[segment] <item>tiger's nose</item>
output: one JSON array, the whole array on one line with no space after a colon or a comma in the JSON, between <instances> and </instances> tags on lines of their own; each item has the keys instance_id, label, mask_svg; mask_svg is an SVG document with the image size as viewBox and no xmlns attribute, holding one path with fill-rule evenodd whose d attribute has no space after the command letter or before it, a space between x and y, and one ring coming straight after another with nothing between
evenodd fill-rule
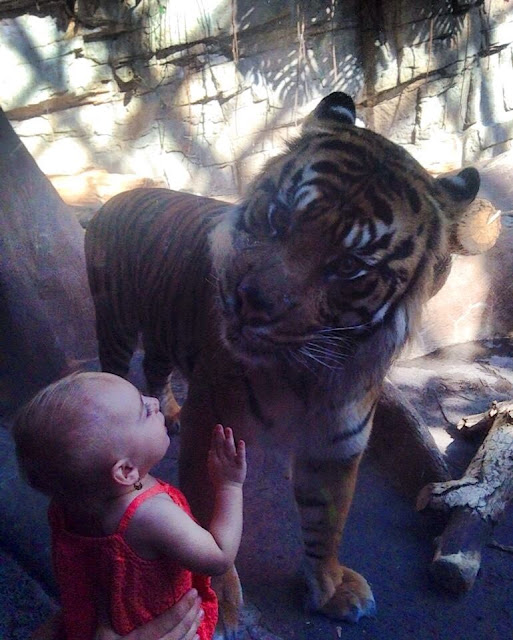
<instances>
[{"instance_id":1,"label":"tiger's nose","mask_svg":"<svg viewBox=\"0 0 513 640\"><path fill-rule=\"evenodd\" d=\"M237 289L237 299L241 316L248 322L254 324L260 324L268 322L295 306L295 304L289 295L277 296L270 297L263 292L262 289L255 285L247 282L242 282Z\"/></svg>"},{"instance_id":2,"label":"tiger's nose","mask_svg":"<svg viewBox=\"0 0 513 640\"><path fill-rule=\"evenodd\" d=\"M237 292L239 300L243 306L245 306L254 311L262 311L271 312L273 305L271 301L266 298L258 287L247 283L244 283L238 286Z\"/></svg>"}]
</instances>

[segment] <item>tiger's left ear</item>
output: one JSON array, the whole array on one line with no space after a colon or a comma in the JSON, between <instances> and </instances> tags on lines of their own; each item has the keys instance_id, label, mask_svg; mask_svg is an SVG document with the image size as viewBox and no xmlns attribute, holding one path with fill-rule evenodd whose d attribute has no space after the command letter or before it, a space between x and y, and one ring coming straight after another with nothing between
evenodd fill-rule
<instances>
[{"instance_id":1,"label":"tiger's left ear","mask_svg":"<svg viewBox=\"0 0 513 640\"><path fill-rule=\"evenodd\" d=\"M453 175L443 175L435 179L437 183L453 201L461 206L471 203L476 197L480 187L480 176L478 171L474 167L469 167L464 169L457 174Z\"/></svg>"},{"instance_id":2,"label":"tiger's left ear","mask_svg":"<svg viewBox=\"0 0 513 640\"><path fill-rule=\"evenodd\" d=\"M478 171L473 168L465 168L457 174L440 176L436 180L438 186L442 188L442 206L450 222L449 249L451 253L463 255L476 255L489 250L495 243L500 233L501 227L500 211L489 201L481 198L476 198L480 185L480 177Z\"/></svg>"},{"instance_id":3,"label":"tiger's left ear","mask_svg":"<svg viewBox=\"0 0 513 640\"><path fill-rule=\"evenodd\" d=\"M480 185L480 177L478 171L473 168L466 168L457 174L440 176L435 181L440 188L441 205L449 223L448 249L450 254L469 255L476 255L486 252L494 246L501 231L501 213L490 201L480 198L476 198ZM435 295L444 284L450 274L451 262L450 255L441 255L435 268L433 285L430 297Z\"/></svg>"}]
</instances>

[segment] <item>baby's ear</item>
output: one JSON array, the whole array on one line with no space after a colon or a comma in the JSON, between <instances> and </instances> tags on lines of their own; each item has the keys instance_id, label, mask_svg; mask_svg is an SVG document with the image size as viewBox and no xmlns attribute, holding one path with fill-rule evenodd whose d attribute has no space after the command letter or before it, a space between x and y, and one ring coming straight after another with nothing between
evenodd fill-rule
<instances>
[{"instance_id":1,"label":"baby's ear","mask_svg":"<svg viewBox=\"0 0 513 640\"><path fill-rule=\"evenodd\" d=\"M139 481L139 469L128 459L120 459L111 467L111 475L114 481L120 485L125 486L129 486L134 484Z\"/></svg>"}]
</instances>

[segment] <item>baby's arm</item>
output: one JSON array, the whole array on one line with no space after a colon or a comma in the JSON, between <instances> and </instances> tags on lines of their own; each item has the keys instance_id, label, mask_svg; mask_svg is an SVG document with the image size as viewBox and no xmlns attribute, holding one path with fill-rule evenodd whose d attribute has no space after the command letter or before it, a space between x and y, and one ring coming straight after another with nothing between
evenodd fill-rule
<instances>
[{"instance_id":1,"label":"baby's arm","mask_svg":"<svg viewBox=\"0 0 513 640\"><path fill-rule=\"evenodd\" d=\"M234 442L233 433L230 428L224 429L219 423L214 429L211 446L208 457L208 470L215 492L215 500L213 516L210 525L209 530L219 546L226 555L228 563L226 570L233 564L239 548L242 532L242 521L243 505L242 488L246 475L246 457L244 441L239 441L237 449Z\"/></svg>"},{"instance_id":2,"label":"baby's arm","mask_svg":"<svg viewBox=\"0 0 513 640\"><path fill-rule=\"evenodd\" d=\"M233 564L239 547L242 530L242 488L246 473L246 462L245 445L242 440L235 446L232 430L218 425L214 429L208 460L209 473L215 492L215 501L212 519L208 531L191 519L182 509L166 496L160 494L143 504L138 510L137 527L142 532L145 544L157 554L163 554L176 559L179 563L197 573L212 575L224 574Z\"/></svg>"}]
</instances>

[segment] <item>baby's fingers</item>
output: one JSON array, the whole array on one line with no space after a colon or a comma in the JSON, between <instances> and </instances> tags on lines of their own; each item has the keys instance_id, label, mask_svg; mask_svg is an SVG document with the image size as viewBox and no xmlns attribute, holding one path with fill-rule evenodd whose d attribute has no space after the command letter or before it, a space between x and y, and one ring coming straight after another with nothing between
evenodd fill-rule
<instances>
[{"instance_id":1,"label":"baby's fingers","mask_svg":"<svg viewBox=\"0 0 513 640\"><path fill-rule=\"evenodd\" d=\"M225 428L219 424L215 426L213 433L211 449L218 459L222 460L226 458L233 458L235 455L235 447L233 435L233 431L229 427Z\"/></svg>"},{"instance_id":2,"label":"baby's fingers","mask_svg":"<svg viewBox=\"0 0 513 640\"><path fill-rule=\"evenodd\" d=\"M236 455L237 458L240 463L244 462L245 464L246 458L246 448L245 441L243 440L239 440L237 444Z\"/></svg>"},{"instance_id":3,"label":"baby's fingers","mask_svg":"<svg viewBox=\"0 0 513 640\"><path fill-rule=\"evenodd\" d=\"M247 471L246 450L246 446L244 440L239 440L237 448L236 464L238 467L240 475L240 481L244 482L246 475Z\"/></svg>"},{"instance_id":4,"label":"baby's fingers","mask_svg":"<svg viewBox=\"0 0 513 640\"><path fill-rule=\"evenodd\" d=\"M217 424L214 428L212 433L211 442L211 451L219 454L222 449L224 445L224 430L221 424Z\"/></svg>"},{"instance_id":5,"label":"baby's fingers","mask_svg":"<svg viewBox=\"0 0 513 640\"><path fill-rule=\"evenodd\" d=\"M234 458L236 455L236 449L234 440L233 431L230 427L226 427L224 431L225 438L224 443L224 451L225 455L229 458Z\"/></svg>"}]
</instances>

